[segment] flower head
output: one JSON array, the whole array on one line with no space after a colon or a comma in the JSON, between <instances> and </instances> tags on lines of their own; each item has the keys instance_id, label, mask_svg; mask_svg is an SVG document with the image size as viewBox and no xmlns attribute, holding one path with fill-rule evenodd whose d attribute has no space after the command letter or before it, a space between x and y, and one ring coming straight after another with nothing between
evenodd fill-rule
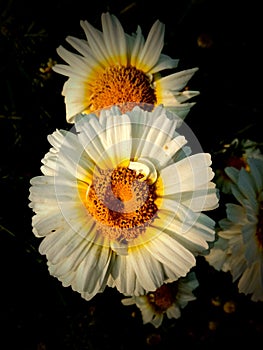
<instances>
[{"instance_id":1,"label":"flower head","mask_svg":"<svg viewBox=\"0 0 263 350\"><path fill-rule=\"evenodd\" d=\"M233 182L231 186L231 192L239 204L233 203L227 203L226 208L227 218L223 219L219 222L220 228L218 235L219 237L210 252L206 257L207 261L218 270L228 271L232 274L233 281L238 281L238 288L240 293L251 294L252 301L263 301L263 279L262 275L263 269L263 160L258 158L247 158L248 170L242 168L239 170L233 167L226 168L226 172Z\"/></svg>"},{"instance_id":2,"label":"flower head","mask_svg":"<svg viewBox=\"0 0 263 350\"><path fill-rule=\"evenodd\" d=\"M165 314L169 319L173 318L178 319L181 315L181 310L187 305L189 301L195 300L196 296L193 294L193 290L199 286L199 283L194 272L190 272L185 276L172 283L164 284L153 292L149 292L145 295L139 296L133 296L129 298L122 299L122 303L125 305L131 305L135 304L141 310L142 318L144 324L149 323L153 324L157 329L162 324Z\"/></svg>"},{"instance_id":3,"label":"flower head","mask_svg":"<svg viewBox=\"0 0 263 350\"><path fill-rule=\"evenodd\" d=\"M113 105L123 106L123 112L127 107L126 102L133 105L145 103L152 106L161 104L175 111L183 119L195 102L184 102L200 93L197 91L183 90L189 80L197 70L196 68L186 70L163 77L159 76L161 71L177 67L178 61L161 53L164 43L164 26L158 19L153 25L145 42L143 35L139 26L135 34L131 35L126 34L118 19L108 13L103 13L101 17L102 25L102 33L85 20L80 22L86 36L86 40L69 36L65 39L78 53L73 53L61 46L57 50L61 58L69 65L57 64L52 68L57 72L70 78L65 83L61 94L65 96L66 112L66 118L69 123L74 123L75 115L82 112L93 113Z\"/></svg>"},{"instance_id":4,"label":"flower head","mask_svg":"<svg viewBox=\"0 0 263 350\"><path fill-rule=\"evenodd\" d=\"M225 168L233 167L239 170L242 168L249 170L249 167L247 161L248 158L258 158L263 159L263 156L258 143L249 139L240 139L235 138L231 143L225 144L223 145L222 149L217 152L215 159L215 163L219 163L216 167L215 174L215 181L219 189L224 193L231 193L231 180L225 171Z\"/></svg>"},{"instance_id":5,"label":"flower head","mask_svg":"<svg viewBox=\"0 0 263 350\"><path fill-rule=\"evenodd\" d=\"M103 291L106 286L115 287L125 295L142 295L159 287L165 282L172 282L185 275L196 263L195 256L202 253L208 249L208 241L214 241L214 221L201 211L217 208L218 202L215 186L211 180L214 174L211 168L211 154L201 152L192 154L185 138L176 131L180 119L160 106L149 112L137 107L123 115L117 106L101 112L99 118L94 114L78 116L74 125L76 132L58 130L48 137L52 147L43 160L42 175L31 179L30 198L30 206L35 213L32 220L34 234L38 237L44 237L40 245L40 252L47 256L50 273L55 276L66 286L71 286L85 298L90 299L97 293Z\"/></svg>"}]
</instances>

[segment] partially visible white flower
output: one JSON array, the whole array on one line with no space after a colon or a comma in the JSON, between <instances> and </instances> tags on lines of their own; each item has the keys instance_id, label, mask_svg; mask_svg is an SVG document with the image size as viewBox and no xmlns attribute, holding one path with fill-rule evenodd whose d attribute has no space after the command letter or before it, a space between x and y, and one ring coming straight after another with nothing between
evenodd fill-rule
<instances>
[{"instance_id":1,"label":"partially visible white flower","mask_svg":"<svg viewBox=\"0 0 263 350\"><path fill-rule=\"evenodd\" d=\"M125 106L123 112L127 106L126 103L156 105L162 104L175 112L183 119L195 103L186 101L199 94L199 91L192 91L185 88L188 82L198 69L194 68L181 71L162 77L160 72L169 69L176 68L179 61L161 53L164 45L164 36L165 26L158 19L153 25L146 40L145 40L139 25L135 34L129 35L125 33L121 24L115 16L104 12L101 17L102 31L97 30L87 21L79 21L85 33L86 40L69 36L65 39L78 53L73 53L61 46L56 51L68 65L57 64L53 67L54 71L70 78L65 82L62 93L65 97L66 111L66 118L69 123L74 123L75 115L82 112L88 113L95 112L112 105Z\"/></svg>"},{"instance_id":2,"label":"partially visible white flower","mask_svg":"<svg viewBox=\"0 0 263 350\"><path fill-rule=\"evenodd\" d=\"M263 155L258 142L248 139L243 139L245 140L241 140L241 143L243 151L244 151L243 156L245 159L246 160L248 158L255 158L263 160ZM262 144L261 145L262 147Z\"/></svg>"},{"instance_id":3,"label":"partially visible white flower","mask_svg":"<svg viewBox=\"0 0 263 350\"><path fill-rule=\"evenodd\" d=\"M247 158L254 158L263 159L263 155L259 146L258 142L247 139L241 139L235 138L232 142L228 144L224 144L223 148L217 153L218 161L218 165L215 171L215 180L218 187L223 193L231 193L231 185L232 181L227 175L225 171L225 167L234 167L238 169L244 168L248 170Z\"/></svg>"},{"instance_id":4,"label":"partially visible white flower","mask_svg":"<svg viewBox=\"0 0 263 350\"><path fill-rule=\"evenodd\" d=\"M181 317L181 310L191 301L197 299L193 292L199 285L199 283L194 272L189 272L186 277L182 277L175 282L164 284L156 290L145 295L126 298L121 300L123 305L131 305L135 304L140 309L142 316L143 324L149 323L153 324L157 329L162 324L165 314L169 319L173 318L177 319Z\"/></svg>"},{"instance_id":5,"label":"partially visible white flower","mask_svg":"<svg viewBox=\"0 0 263 350\"><path fill-rule=\"evenodd\" d=\"M230 203L226 204L226 209L227 217L219 222L220 230L218 233L219 238L215 243L209 254L205 257L208 262L218 270L230 271L233 281L238 281L238 289L240 293L250 294L253 301L263 301L263 159L247 158L248 170L242 168L239 170L232 167L226 168L226 172L232 181L231 192L240 204Z\"/></svg>"},{"instance_id":6,"label":"partially visible white flower","mask_svg":"<svg viewBox=\"0 0 263 350\"><path fill-rule=\"evenodd\" d=\"M214 241L214 221L201 211L213 210L218 207L218 200L215 184L211 181L214 175L211 166L211 155L203 152L192 154L185 137L177 132L176 128L180 119L160 106L149 112L137 107L123 115L116 106L109 110L103 110L98 118L95 114L79 115L74 126L77 132L58 130L48 137L52 147L43 160L42 175L31 179L30 198L30 206L35 213L32 220L33 231L36 236L44 238L40 245L40 252L46 255L50 273L61 281L64 286L70 286L86 299L92 298L95 294L104 290L106 286L115 287L124 295L141 295L156 289L166 282L172 282L187 274L196 263L196 255L207 251L209 247L208 243Z\"/></svg>"}]
</instances>

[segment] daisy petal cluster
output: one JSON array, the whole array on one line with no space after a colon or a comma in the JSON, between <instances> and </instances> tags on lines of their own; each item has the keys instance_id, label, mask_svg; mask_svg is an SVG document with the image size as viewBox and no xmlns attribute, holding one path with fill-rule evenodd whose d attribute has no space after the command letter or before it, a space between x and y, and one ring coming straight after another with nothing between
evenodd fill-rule
<instances>
[{"instance_id":1,"label":"daisy petal cluster","mask_svg":"<svg viewBox=\"0 0 263 350\"><path fill-rule=\"evenodd\" d=\"M181 317L181 310L191 301L197 299L193 292L199 285L199 283L194 272L189 272L187 276L179 278L178 280L172 283L163 284L163 285L154 291L141 296L133 296L129 298L122 299L122 304L127 306L135 304L141 310L142 319L144 324L149 323L153 324L155 328L160 327L164 319L165 315L170 319L174 318L177 319Z\"/></svg>"},{"instance_id":2,"label":"daisy petal cluster","mask_svg":"<svg viewBox=\"0 0 263 350\"><path fill-rule=\"evenodd\" d=\"M72 52L61 46L56 50L60 56L67 64L57 64L53 67L54 71L69 78L63 86L62 94L65 98L66 112L66 118L69 123L74 123L75 115L82 112L93 113L102 109L115 105L124 106L123 112L127 102L134 105L143 103L154 106L162 104L184 119L195 102L188 102L191 98L199 94L199 91L192 91L185 88L188 82L195 73L197 68L188 69L162 77L160 72L177 67L179 60L171 58L163 53L165 25L158 20L153 25L145 41L140 25L136 32L131 35L126 34L120 22L115 16L104 12L101 17L102 32L95 28L87 21L81 21L80 24L87 39L81 39L69 36L65 39L76 52Z\"/></svg>"},{"instance_id":3,"label":"daisy petal cluster","mask_svg":"<svg viewBox=\"0 0 263 350\"><path fill-rule=\"evenodd\" d=\"M70 286L88 300L104 290L106 286L115 288L125 295L143 295L185 276L196 263L196 255L205 253L209 248L208 242L214 241L214 221L203 212L218 208L218 198L215 185L212 181L214 174L211 168L211 154L201 152L194 154L185 137L178 132L177 127L182 123L181 119L161 106L156 107L153 111L147 111L137 106L123 114L119 107L114 106L110 109L101 111L99 118L96 114L81 114L75 117L74 131L58 130L47 137L52 147L43 159L42 176L34 177L31 181L30 196L30 206L35 214L32 221L34 234L42 239L39 250L42 254L46 255L50 274L58 278L64 286Z\"/></svg>"},{"instance_id":4,"label":"daisy petal cluster","mask_svg":"<svg viewBox=\"0 0 263 350\"><path fill-rule=\"evenodd\" d=\"M251 301L263 301L263 160L260 158L253 158L247 157L248 171L244 168L238 169L231 167L225 169L226 173L232 181L231 188L231 192L234 197L236 202L226 204L226 211L227 217L219 221L220 228L218 234L219 237L210 252L206 257L207 261L218 270L229 271L231 274L234 282L237 281L238 288L239 292L251 296Z\"/></svg>"}]
</instances>

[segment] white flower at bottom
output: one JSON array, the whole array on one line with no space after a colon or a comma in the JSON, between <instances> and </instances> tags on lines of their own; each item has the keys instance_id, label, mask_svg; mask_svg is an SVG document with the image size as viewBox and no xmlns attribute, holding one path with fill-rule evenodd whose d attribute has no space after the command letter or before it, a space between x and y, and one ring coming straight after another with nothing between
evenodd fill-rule
<instances>
[{"instance_id":1,"label":"white flower at bottom","mask_svg":"<svg viewBox=\"0 0 263 350\"><path fill-rule=\"evenodd\" d=\"M216 269L230 272L234 281L238 281L238 289L240 293L250 294L253 301L263 301L263 160L259 158L247 158L249 171L243 168L239 170L233 167L226 168L226 172L232 181L231 192L240 204L226 203L226 209L227 217L219 222L220 230L218 233L219 238L215 243L209 254L204 258Z\"/></svg>"},{"instance_id":2,"label":"white flower at bottom","mask_svg":"<svg viewBox=\"0 0 263 350\"><path fill-rule=\"evenodd\" d=\"M211 168L211 155L203 152L192 154L185 138L176 131L180 119L160 106L150 112L144 111L139 106L123 115L117 107L102 111L99 118L94 114L77 116L75 126L76 132L58 130L48 137L52 147L43 160L42 175L31 179L30 198L30 206L35 213L32 220L33 232L37 237L44 237L40 245L40 252L46 255L50 274L58 278L64 286L70 286L88 300L107 286L115 287L125 295L142 295L159 287L165 282L172 282L185 275L196 263L195 255L201 254L209 248L208 242L214 240L214 221L201 211L211 210L219 206L215 185L211 180L214 174Z\"/></svg>"},{"instance_id":3,"label":"white flower at bottom","mask_svg":"<svg viewBox=\"0 0 263 350\"><path fill-rule=\"evenodd\" d=\"M142 316L143 324L149 323L153 324L157 329L162 324L165 313L169 319L173 318L178 319L181 315L181 310L187 305L189 301L195 300L196 296L193 294L193 290L199 286L199 283L194 272L189 272L186 277L182 277L172 283L164 284L156 290L145 295L141 296L135 296L128 298L122 299L122 303L125 305L131 305L135 304L140 309Z\"/></svg>"}]
</instances>

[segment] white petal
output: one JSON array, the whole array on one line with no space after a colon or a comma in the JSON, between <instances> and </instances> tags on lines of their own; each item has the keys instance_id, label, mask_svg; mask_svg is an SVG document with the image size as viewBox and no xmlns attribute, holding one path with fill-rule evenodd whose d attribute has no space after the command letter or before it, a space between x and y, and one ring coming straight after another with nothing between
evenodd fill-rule
<instances>
[{"instance_id":1,"label":"white petal","mask_svg":"<svg viewBox=\"0 0 263 350\"><path fill-rule=\"evenodd\" d=\"M83 115L82 117L76 118L75 126L78 133L79 140L88 155L97 166L107 167L105 162L109 162L111 160L107 156L107 143L105 139L105 131L102 127L96 115L90 114L88 115Z\"/></svg>"},{"instance_id":2,"label":"white petal","mask_svg":"<svg viewBox=\"0 0 263 350\"><path fill-rule=\"evenodd\" d=\"M185 276L186 274L196 263L195 259L192 253L186 249L179 243L175 240L170 237L166 234L160 234L157 238L150 241L144 246L153 256L155 258L163 264L167 266L173 272L173 276L174 280L175 280L182 276Z\"/></svg>"},{"instance_id":3,"label":"white petal","mask_svg":"<svg viewBox=\"0 0 263 350\"><path fill-rule=\"evenodd\" d=\"M85 79L90 73L90 66L88 65L86 60L81 56L77 54L71 52L67 50L62 46L59 46L57 49L57 53L63 58L65 62L69 64L70 66L74 67L75 72L79 74L78 75L83 77Z\"/></svg>"},{"instance_id":4,"label":"white petal","mask_svg":"<svg viewBox=\"0 0 263 350\"><path fill-rule=\"evenodd\" d=\"M177 116L183 120L184 120L190 111L192 107L196 104L195 102L189 103L184 103L180 105L176 103L175 102L174 97L172 100L166 101L168 100L164 98L162 101L165 107L169 110L176 114Z\"/></svg>"},{"instance_id":5,"label":"white petal","mask_svg":"<svg viewBox=\"0 0 263 350\"><path fill-rule=\"evenodd\" d=\"M105 125L106 131L105 137L107 144L107 154L111 159L113 168L117 167L117 166L126 161L126 162L130 160L132 143L131 126L129 116L125 115L125 114L119 117L117 116L108 116L106 123L106 127Z\"/></svg>"},{"instance_id":6,"label":"white petal","mask_svg":"<svg viewBox=\"0 0 263 350\"><path fill-rule=\"evenodd\" d=\"M175 218L172 221L168 216L167 220L161 211L159 213L160 220L156 219L153 224L161 230L163 227L163 231L168 234L174 239L181 244L190 251L194 253L203 253L208 247L207 241L213 241L215 236L215 232L214 227L215 223L209 217L202 215L194 220L189 222L185 221L183 223Z\"/></svg>"},{"instance_id":7,"label":"white petal","mask_svg":"<svg viewBox=\"0 0 263 350\"><path fill-rule=\"evenodd\" d=\"M163 270L159 262L152 258L151 254L144 249L140 247L133 247L129 253L128 259L130 260L133 267L136 272L139 282L146 291L152 291L160 287L164 280Z\"/></svg>"},{"instance_id":8,"label":"white petal","mask_svg":"<svg viewBox=\"0 0 263 350\"><path fill-rule=\"evenodd\" d=\"M246 269L240 279L238 284L239 292L246 294L253 294L253 300L258 301L263 300L263 293L262 272L262 265L258 262L257 262Z\"/></svg>"},{"instance_id":9,"label":"white petal","mask_svg":"<svg viewBox=\"0 0 263 350\"><path fill-rule=\"evenodd\" d=\"M70 65L61 64L57 64L52 68L55 72L68 77L72 77L80 79L84 79L86 77L83 71L81 70L75 70L75 67L69 66Z\"/></svg>"},{"instance_id":10,"label":"white petal","mask_svg":"<svg viewBox=\"0 0 263 350\"><path fill-rule=\"evenodd\" d=\"M204 184L208 184L209 181L213 178L214 174L212 170L209 166L211 163L211 158L210 154L204 153L198 153L185 158L180 161L173 164L161 170L160 175L162 179L164 186L164 195L166 195L188 191L193 191L198 188Z\"/></svg>"},{"instance_id":11,"label":"white petal","mask_svg":"<svg viewBox=\"0 0 263 350\"><path fill-rule=\"evenodd\" d=\"M174 93L173 91L173 95L178 102L179 103L183 103L188 100L194 97L199 95L200 93L199 91L183 90L185 91L176 92Z\"/></svg>"},{"instance_id":12,"label":"white petal","mask_svg":"<svg viewBox=\"0 0 263 350\"><path fill-rule=\"evenodd\" d=\"M153 25L149 33L144 46L140 53L139 52L139 56L137 60L137 69L141 70L145 72L149 72L154 65L155 65L159 58L163 47L164 41L164 31L165 29L163 23L157 20Z\"/></svg>"},{"instance_id":13,"label":"white petal","mask_svg":"<svg viewBox=\"0 0 263 350\"><path fill-rule=\"evenodd\" d=\"M86 21L80 21L80 24L85 33L88 43L92 51L94 56L97 60L97 62L104 66L109 65L111 64L105 44L102 32L93 27L89 22L85 20Z\"/></svg>"},{"instance_id":14,"label":"white petal","mask_svg":"<svg viewBox=\"0 0 263 350\"><path fill-rule=\"evenodd\" d=\"M252 174L255 181L256 186L258 194L261 190L262 192L263 184L263 161L262 159L258 159L248 158L247 161L251 170L251 174Z\"/></svg>"},{"instance_id":15,"label":"white petal","mask_svg":"<svg viewBox=\"0 0 263 350\"><path fill-rule=\"evenodd\" d=\"M85 57L85 61L88 66L89 66L89 70L87 71L90 71L95 68L94 67L98 65L99 62L95 59L91 49L89 46L87 41L82 39L80 39L70 36L69 35L66 39L67 42L76 50L83 56Z\"/></svg>"},{"instance_id":16,"label":"white petal","mask_svg":"<svg viewBox=\"0 0 263 350\"><path fill-rule=\"evenodd\" d=\"M237 224L240 223L241 223L242 219L245 214L245 211L243 207L239 205L231 203L227 203L227 207L226 212L227 212L227 216L232 222Z\"/></svg>"},{"instance_id":17,"label":"white petal","mask_svg":"<svg viewBox=\"0 0 263 350\"><path fill-rule=\"evenodd\" d=\"M172 138L172 136L176 127L177 123L175 119L171 120L167 118L164 113L154 120L152 127L148 130L147 134L143 135L144 142L141 142L136 151L135 158L137 159L141 157L150 158L156 159L158 162L157 156L160 152L165 144L169 142Z\"/></svg>"},{"instance_id":18,"label":"white petal","mask_svg":"<svg viewBox=\"0 0 263 350\"><path fill-rule=\"evenodd\" d=\"M53 264L49 260L50 268L50 273L64 283L72 284L76 277L76 271L81 263L85 259L89 259L90 254L93 244L77 236L72 243L67 249L69 249L69 253L64 256L64 259L61 259L57 264ZM71 276L69 281L68 274Z\"/></svg>"},{"instance_id":19,"label":"white petal","mask_svg":"<svg viewBox=\"0 0 263 350\"><path fill-rule=\"evenodd\" d=\"M156 328L160 327L160 326L162 323L163 319L163 315L161 314L155 314L155 316L152 320L151 322L154 326Z\"/></svg>"},{"instance_id":20,"label":"white petal","mask_svg":"<svg viewBox=\"0 0 263 350\"><path fill-rule=\"evenodd\" d=\"M76 272L76 281L73 286L75 288L79 291L91 293L99 291L102 287L109 273L109 266L111 261L112 255L110 249L101 246L93 245L89 253L81 263L78 268Z\"/></svg>"},{"instance_id":21,"label":"white petal","mask_svg":"<svg viewBox=\"0 0 263 350\"><path fill-rule=\"evenodd\" d=\"M53 210L49 212L48 211L45 217L41 215L35 215L32 219L32 226L34 227L35 231L35 235L39 237L48 235L50 233L54 232L54 230L58 230L68 227L65 223L64 217L62 216L60 211L54 210Z\"/></svg>"},{"instance_id":22,"label":"white petal","mask_svg":"<svg viewBox=\"0 0 263 350\"><path fill-rule=\"evenodd\" d=\"M167 316L169 319L174 318L178 319L179 317L180 319L181 313L180 308L175 305L172 305L166 312Z\"/></svg>"},{"instance_id":23,"label":"white petal","mask_svg":"<svg viewBox=\"0 0 263 350\"><path fill-rule=\"evenodd\" d=\"M170 69L178 67L179 59L173 59L170 57L166 55L162 54L161 53L158 61L152 68L148 73L150 74L154 74L166 69Z\"/></svg>"},{"instance_id":24,"label":"white petal","mask_svg":"<svg viewBox=\"0 0 263 350\"><path fill-rule=\"evenodd\" d=\"M131 55L130 62L131 66L136 67L137 67L138 63L137 63L140 51L142 50L144 43L144 38L142 34L141 27L139 26L138 25L135 38L132 38L131 42L130 40L130 47Z\"/></svg>"},{"instance_id":25,"label":"white petal","mask_svg":"<svg viewBox=\"0 0 263 350\"><path fill-rule=\"evenodd\" d=\"M126 295L144 295L145 291L142 286L138 282L137 276L135 271L131 263L130 259L123 255L117 255L115 258L115 262L112 268L111 273L112 277L112 281L108 280L108 285L111 287L116 287L118 291Z\"/></svg>"},{"instance_id":26,"label":"white petal","mask_svg":"<svg viewBox=\"0 0 263 350\"><path fill-rule=\"evenodd\" d=\"M156 84L160 84L161 85L163 90L178 91L182 90L195 73L198 71L198 68L191 68L193 69L189 69L185 70L163 77L156 82Z\"/></svg>"},{"instance_id":27,"label":"white petal","mask_svg":"<svg viewBox=\"0 0 263 350\"><path fill-rule=\"evenodd\" d=\"M198 188L193 191L187 191L179 193L172 194L169 195L169 199L182 203L182 204L195 212L205 211L214 209L219 206L219 195L217 194L217 190L214 183L210 182L202 186L205 188Z\"/></svg>"},{"instance_id":28,"label":"white petal","mask_svg":"<svg viewBox=\"0 0 263 350\"><path fill-rule=\"evenodd\" d=\"M219 248L215 247L213 247L210 251L208 255L205 256L206 261L218 271L222 270L224 265L226 261L227 255L227 250L223 250Z\"/></svg>"},{"instance_id":29,"label":"white petal","mask_svg":"<svg viewBox=\"0 0 263 350\"><path fill-rule=\"evenodd\" d=\"M162 148L164 152L164 153L159 163L160 168L162 168L171 161L171 159L179 150L183 148L183 147L187 142L187 141L184 136L180 135L174 138L167 143L164 144Z\"/></svg>"},{"instance_id":30,"label":"white petal","mask_svg":"<svg viewBox=\"0 0 263 350\"><path fill-rule=\"evenodd\" d=\"M135 297L129 297L131 298L126 298L121 300L121 303L126 306L134 305L135 303Z\"/></svg>"},{"instance_id":31,"label":"white petal","mask_svg":"<svg viewBox=\"0 0 263 350\"><path fill-rule=\"evenodd\" d=\"M45 237L42 241L39 247L39 252L43 255L47 255L48 260L53 264L57 264L66 257L68 256L75 250L79 240L81 239L77 237L75 232L69 228L60 231L56 231Z\"/></svg>"},{"instance_id":32,"label":"white petal","mask_svg":"<svg viewBox=\"0 0 263 350\"><path fill-rule=\"evenodd\" d=\"M108 51L108 54L113 64L120 64L126 66L127 64L127 51L125 35L123 28L118 20L115 16L105 12L102 16L102 23L103 33L105 45Z\"/></svg>"},{"instance_id":33,"label":"white petal","mask_svg":"<svg viewBox=\"0 0 263 350\"><path fill-rule=\"evenodd\" d=\"M229 176L232 181L236 183L238 179L239 171L239 170L233 167L227 167L223 170L226 172L227 176Z\"/></svg>"},{"instance_id":34,"label":"white petal","mask_svg":"<svg viewBox=\"0 0 263 350\"><path fill-rule=\"evenodd\" d=\"M144 305L138 305L140 309L141 311L143 322L144 324L152 322L152 320L154 317L154 311L150 306L146 300ZM139 301L143 300L144 297L138 297L137 299L141 300ZM136 303L138 304L138 302Z\"/></svg>"}]
</instances>

